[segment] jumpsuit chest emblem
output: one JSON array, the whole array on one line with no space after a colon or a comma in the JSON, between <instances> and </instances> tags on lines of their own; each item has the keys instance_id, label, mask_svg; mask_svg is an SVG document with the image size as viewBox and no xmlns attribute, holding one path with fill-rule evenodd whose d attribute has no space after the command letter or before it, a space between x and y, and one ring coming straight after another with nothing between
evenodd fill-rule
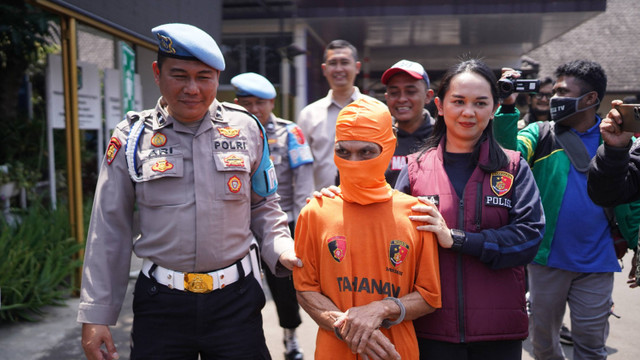
<instances>
[{"instance_id":1,"label":"jumpsuit chest emblem","mask_svg":"<svg viewBox=\"0 0 640 360\"><path fill-rule=\"evenodd\" d=\"M112 137L110 140L106 153L106 160L109 165L112 163L117 153L121 147L121 143L116 137Z\"/></svg>"},{"instance_id":2,"label":"jumpsuit chest emblem","mask_svg":"<svg viewBox=\"0 0 640 360\"><path fill-rule=\"evenodd\" d=\"M163 134L158 132L159 133L155 133L151 139L151 145L153 145L155 147L161 147L165 145L167 141L167 137Z\"/></svg>"},{"instance_id":3,"label":"jumpsuit chest emblem","mask_svg":"<svg viewBox=\"0 0 640 360\"><path fill-rule=\"evenodd\" d=\"M170 170L174 168L173 164L166 160L160 160L153 165L151 169L154 171L159 172L164 172L168 170Z\"/></svg>"},{"instance_id":4,"label":"jumpsuit chest emblem","mask_svg":"<svg viewBox=\"0 0 640 360\"><path fill-rule=\"evenodd\" d=\"M503 171L499 171L491 174L490 180L491 184L491 188L497 196L503 196L509 192L513 184L513 175L507 172Z\"/></svg>"},{"instance_id":5,"label":"jumpsuit chest emblem","mask_svg":"<svg viewBox=\"0 0 640 360\"><path fill-rule=\"evenodd\" d=\"M240 132L240 129L237 129L229 127L225 127L223 128L217 128L218 132L223 136L229 138L234 138L238 136Z\"/></svg>"},{"instance_id":6,"label":"jumpsuit chest emblem","mask_svg":"<svg viewBox=\"0 0 640 360\"><path fill-rule=\"evenodd\" d=\"M226 168L227 167L239 167L243 168L245 164L243 158L235 154L233 154L228 156L223 159Z\"/></svg>"},{"instance_id":7,"label":"jumpsuit chest emblem","mask_svg":"<svg viewBox=\"0 0 640 360\"><path fill-rule=\"evenodd\" d=\"M338 262L342 261L346 254L346 236L335 236L327 240L328 248L334 260Z\"/></svg>"},{"instance_id":8,"label":"jumpsuit chest emblem","mask_svg":"<svg viewBox=\"0 0 640 360\"><path fill-rule=\"evenodd\" d=\"M401 264L405 260L407 255L409 251L409 245L404 242L400 240L392 240L390 244L389 251L389 257L392 264L396 267Z\"/></svg>"},{"instance_id":9,"label":"jumpsuit chest emblem","mask_svg":"<svg viewBox=\"0 0 640 360\"><path fill-rule=\"evenodd\" d=\"M233 193L237 193L241 190L242 186L242 182L241 181L238 177L234 175L228 180L227 184L229 191Z\"/></svg>"}]
</instances>

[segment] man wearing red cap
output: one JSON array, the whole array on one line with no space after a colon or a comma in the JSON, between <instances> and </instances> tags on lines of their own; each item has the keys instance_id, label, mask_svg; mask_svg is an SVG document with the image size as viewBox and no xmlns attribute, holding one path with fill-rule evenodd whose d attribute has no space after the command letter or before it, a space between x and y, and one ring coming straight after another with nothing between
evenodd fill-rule
<instances>
[{"instance_id":1,"label":"man wearing red cap","mask_svg":"<svg viewBox=\"0 0 640 360\"><path fill-rule=\"evenodd\" d=\"M409 218L413 213L411 207L418 204L418 199L392 189L383 176L395 149L396 139L393 133L391 115L384 104L372 98L361 98L346 106L337 117L334 160L339 171L341 193L334 198L314 198L301 212L296 229L296 253L305 264L303 268L294 270L294 281L300 304L318 324L315 359L356 359L359 355L387 359L418 359L418 348L412 320L433 311L441 306L440 278L436 240L432 233L420 232Z\"/></svg>"},{"instance_id":2,"label":"man wearing red cap","mask_svg":"<svg viewBox=\"0 0 640 360\"><path fill-rule=\"evenodd\" d=\"M434 92L429 88L430 84L428 75L421 64L408 60L401 60L384 72L381 81L387 88L385 98L397 130L398 144L385 175L388 183L393 187L401 170L407 163L406 157L420 148L424 142L431 134L435 121L425 107L434 99Z\"/></svg>"}]
</instances>

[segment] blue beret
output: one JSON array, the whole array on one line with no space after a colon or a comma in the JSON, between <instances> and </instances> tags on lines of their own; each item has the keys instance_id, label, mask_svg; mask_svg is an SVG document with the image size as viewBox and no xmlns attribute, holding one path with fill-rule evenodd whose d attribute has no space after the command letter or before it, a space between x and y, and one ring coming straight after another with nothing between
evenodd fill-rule
<instances>
[{"instance_id":1,"label":"blue beret","mask_svg":"<svg viewBox=\"0 0 640 360\"><path fill-rule=\"evenodd\" d=\"M224 58L215 40L208 34L202 30L192 25L176 23L171 23L158 26L152 29L152 33L157 36L159 49L158 52L171 57L187 59L194 58L218 70L222 71L226 68Z\"/></svg>"},{"instance_id":2,"label":"blue beret","mask_svg":"<svg viewBox=\"0 0 640 360\"><path fill-rule=\"evenodd\" d=\"M236 89L236 95L240 97L247 96L253 96L264 99L274 99L276 96L276 90L269 80L259 74L251 72L243 73L236 76L231 79L231 83Z\"/></svg>"}]
</instances>

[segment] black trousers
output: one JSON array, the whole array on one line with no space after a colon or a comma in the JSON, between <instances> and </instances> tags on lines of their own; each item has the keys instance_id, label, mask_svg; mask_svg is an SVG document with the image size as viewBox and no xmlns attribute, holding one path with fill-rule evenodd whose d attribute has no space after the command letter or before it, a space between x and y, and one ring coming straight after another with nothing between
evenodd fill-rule
<instances>
[{"instance_id":1,"label":"black trousers","mask_svg":"<svg viewBox=\"0 0 640 360\"><path fill-rule=\"evenodd\" d=\"M261 310L265 304L265 298L261 287L252 274L224 288L205 294L198 294L171 289L154 281L141 273L137 280L134 293L133 308L134 316L132 332L131 359L156 359L197 360L199 355L202 360L221 359L271 359L264 337Z\"/></svg>"},{"instance_id":2,"label":"black trousers","mask_svg":"<svg viewBox=\"0 0 640 360\"><path fill-rule=\"evenodd\" d=\"M488 359L495 360L522 360L522 340L494 341L477 342L465 343L454 343L418 338L419 347L421 360L484 360Z\"/></svg>"},{"instance_id":3,"label":"black trousers","mask_svg":"<svg viewBox=\"0 0 640 360\"><path fill-rule=\"evenodd\" d=\"M285 277L283 278L274 276L267 266L263 262L263 267L267 282L273 298L278 313L279 323L282 328L293 329L297 328L301 323L301 319L293 281L291 276ZM289 227L293 235L295 232L295 222L290 222Z\"/></svg>"}]
</instances>

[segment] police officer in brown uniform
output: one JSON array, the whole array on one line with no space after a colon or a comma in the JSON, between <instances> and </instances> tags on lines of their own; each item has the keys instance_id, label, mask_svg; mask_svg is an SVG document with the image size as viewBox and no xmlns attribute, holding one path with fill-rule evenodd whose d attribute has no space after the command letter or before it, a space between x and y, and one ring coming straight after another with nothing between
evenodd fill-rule
<instances>
[{"instance_id":1,"label":"police officer in brown uniform","mask_svg":"<svg viewBox=\"0 0 640 360\"><path fill-rule=\"evenodd\" d=\"M276 275L286 276L292 267L302 265L295 255L285 213L280 208L275 192L277 183L261 125L240 106L216 101L219 75L226 65L216 42L199 28L183 24L165 24L152 29L159 42L158 61L153 63L154 77L162 95L154 109L136 113L131 112L115 129L101 167L87 240L78 321L83 323L82 342L87 359L118 359L109 328L116 323L127 286L131 252L144 259L142 270L135 287L131 359L211 359L222 358L245 359L270 359L264 337L260 310L266 301L257 279L257 258L252 250L252 231L259 235L262 258ZM133 242L133 213L136 206L139 212L141 235Z\"/></svg>"},{"instance_id":2,"label":"police officer in brown uniform","mask_svg":"<svg viewBox=\"0 0 640 360\"><path fill-rule=\"evenodd\" d=\"M281 197L280 204L282 208L287 214L291 233L295 233L295 224L301 209L306 205L306 199L312 194L314 182L313 173L313 157L309 146L301 129L293 122L276 117L272 112L275 105L276 90L268 79L258 73L248 72L237 75L231 79L231 84L236 88L236 96L235 103L242 106L257 117L266 130L271 158L274 164L278 180L278 193ZM285 360L300 360L304 358L298 342L295 330L301 323L298 304L292 278L276 278L267 268L265 275L275 303L278 314L280 326L284 329Z\"/></svg>"}]
</instances>

